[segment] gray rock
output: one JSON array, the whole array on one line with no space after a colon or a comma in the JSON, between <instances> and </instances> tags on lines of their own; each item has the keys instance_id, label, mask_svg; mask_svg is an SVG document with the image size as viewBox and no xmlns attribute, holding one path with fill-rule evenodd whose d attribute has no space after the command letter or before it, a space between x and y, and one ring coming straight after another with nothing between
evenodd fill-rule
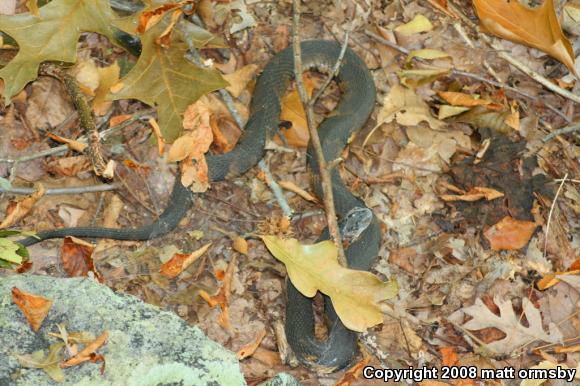
<instances>
[{"instance_id":1,"label":"gray rock","mask_svg":"<svg viewBox=\"0 0 580 386\"><path fill-rule=\"evenodd\" d=\"M189 326L176 315L147 304L132 296L115 293L107 287L85 278L62 279L42 276L18 275L0 279L0 385L32 386L57 385L43 370L23 368L13 354L28 354L41 349L46 349L57 340L48 336L48 332L57 332L56 323L64 324L69 332L79 331L90 332L96 337L106 330L110 333L108 341L99 351L106 357L106 368L104 374L100 374L101 363L86 363L64 370L65 382L60 385L99 386L246 385L237 360L234 354L209 339L196 327ZM53 304L38 333L33 332L22 313L11 300L11 289L15 286L22 290L52 299Z\"/></svg>"}]
</instances>

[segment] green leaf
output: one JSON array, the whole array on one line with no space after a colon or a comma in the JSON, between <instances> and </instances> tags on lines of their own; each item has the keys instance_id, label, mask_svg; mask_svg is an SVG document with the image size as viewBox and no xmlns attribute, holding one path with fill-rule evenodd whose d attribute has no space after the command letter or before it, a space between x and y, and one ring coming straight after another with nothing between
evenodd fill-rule
<instances>
[{"instance_id":1,"label":"green leaf","mask_svg":"<svg viewBox=\"0 0 580 386\"><path fill-rule=\"evenodd\" d=\"M302 245L295 239L284 240L275 236L263 236L262 239L273 256L283 262L286 266L289 278L296 288L305 296L312 297L319 291L329 296L339 317L346 327L352 330L361 332L383 321L380 303L395 296L398 291L397 283L393 281L386 283L375 275L369 272L350 269L343 267L337 262L337 250L333 243L329 240L310 245Z\"/></svg>"},{"instance_id":2,"label":"green leaf","mask_svg":"<svg viewBox=\"0 0 580 386\"><path fill-rule=\"evenodd\" d=\"M57 61L71 63L76 62L77 42L82 32L95 32L106 36L115 43L112 21L115 17L107 0L55 0L40 8L38 17L28 13L13 15L0 15L0 30L10 35L18 43L19 52L5 67L0 70L0 76L5 82L4 97L8 105L12 97L22 90L27 83L36 79L40 63L46 61Z\"/></svg>"},{"instance_id":3,"label":"green leaf","mask_svg":"<svg viewBox=\"0 0 580 386\"><path fill-rule=\"evenodd\" d=\"M18 244L5 238L0 238L0 259L16 264L21 264L23 260L22 256L17 253L22 247Z\"/></svg>"},{"instance_id":4,"label":"green leaf","mask_svg":"<svg viewBox=\"0 0 580 386\"><path fill-rule=\"evenodd\" d=\"M163 25L160 23L143 34L142 39L142 53L137 62L126 77L120 81L124 88L108 97L115 100L122 99L137 99L151 106L157 106L160 125L164 139L171 142L179 136L182 130L182 124L183 114L187 107L209 92L225 87L227 84L217 71L198 67L186 60L184 56L187 50L187 44L174 40L169 48L164 48L158 45L155 40L163 30Z\"/></svg>"}]
</instances>

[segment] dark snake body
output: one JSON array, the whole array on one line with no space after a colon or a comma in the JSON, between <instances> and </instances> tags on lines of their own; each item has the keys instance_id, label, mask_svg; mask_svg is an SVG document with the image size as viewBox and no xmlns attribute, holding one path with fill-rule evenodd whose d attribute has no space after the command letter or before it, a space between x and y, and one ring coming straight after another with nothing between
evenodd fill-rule
<instances>
[{"instance_id":1,"label":"dark snake body","mask_svg":"<svg viewBox=\"0 0 580 386\"><path fill-rule=\"evenodd\" d=\"M219 181L241 175L254 166L263 156L265 143L278 129L282 98L294 76L293 61L293 51L291 47L279 53L271 59L258 79L251 105L251 114L240 140L233 151L220 155L207 155L210 181ZM340 322L329 299L325 298L325 310L330 333L326 340L320 341L314 337L314 318L311 298L303 297L288 280L286 316L286 333L289 344L301 362L318 370L333 371L347 366L357 354L357 336ZM320 124L319 133L326 161L338 158L352 135L365 124L374 107L376 93L374 83L366 66L354 52L347 48L338 78L342 97L335 110ZM20 241L21 245L28 246L43 240L68 236L125 240L148 240L168 233L175 229L193 203L193 193L181 184L178 174L167 207L154 223L137 228L119 229L92 227L66 228L40 232L34 237L29 237ZM349 267L368 271L378 253L380 241L380 228L374 215L370 224L346 251ZM334 65L340 53L340 46L334 42L315 40L302 42L302 58L304 70L317 68L328 69ZM339 217L346 216L348 212L357 207L365 208L365 204L349 192L337 171L333 171L332 178L336 210ZM308 148L309 167L314 178L316 193L322 195L317 162L312 149ZM326 231L320 239L328 239Z\"/></svg>"}]
</instances>

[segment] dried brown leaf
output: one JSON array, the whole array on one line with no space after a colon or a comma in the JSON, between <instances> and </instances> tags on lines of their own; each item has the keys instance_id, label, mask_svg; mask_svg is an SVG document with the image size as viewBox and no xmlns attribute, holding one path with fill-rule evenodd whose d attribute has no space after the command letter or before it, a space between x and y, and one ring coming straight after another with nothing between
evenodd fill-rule
<instances>
[{"instance_id":1,"label":"dried brown leaf","mask_svg":"<svg viewBox=\"0 0 580 386\"><path fill-rule=\"evenodd\" d=\"M474 0L474 4L482 26L487 31L500 37L536 48L548 54L563 63L575 76L574 61L575 56L571 44L563 33L555 12L553 0L545 0L542 5L535 8L529 8L518 1L494 0Z\"/></svg>"},{"instance_id":2,"label":"dried brown leaf","mask_svg":"<svg viewBox=\"0 0 580 386\"><path fill-rule=\"evenodd\" d=\"M535 222L517 220L509 216L507 216L485 231L484 235L490 243L493 250L514 250L522 248L527 245L533 234L537 226Z\"/></svg>"},{"instance_id":3,"label":"dried brown leaf","mask_svg":"<svg viewBox=\"0 0 580 386\"><path fill-rule=\"evenodd\" d=\"M16 287L12 287L12 300L21 310L34 331L37 332L40 328L43 321L46 317L52 305L52 301L43 297L22 291Z\"/></svg>"},{"instance_id":4,"label":"dried brown leaf","mask_svg":"<svg viewBox=\"0 0 580 386\"><path fill-rule=\"evenodd\" d=\"M193 252L188 254L178 253L174 254L171 259L164 263L160 268L160 273L164 276L170 278L174 278L178 276L181 272L194 262L208 250L212 243L208 243Z\"/></svg>"}]
</instances>

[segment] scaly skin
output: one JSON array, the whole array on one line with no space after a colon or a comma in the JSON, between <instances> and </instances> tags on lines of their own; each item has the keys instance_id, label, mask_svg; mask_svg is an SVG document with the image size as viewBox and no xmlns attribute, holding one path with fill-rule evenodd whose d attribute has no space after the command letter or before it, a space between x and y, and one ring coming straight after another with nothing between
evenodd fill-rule
<instances>
[{"instance_id":1,"label":"scaly skin","mask_svg":"<svg viewBox=\"0 0 580 386\"><path fill-rule=\"evenodd\" d=\"M243 174L263 157L265 142L271 137L278 127L282 98L293 78L293 51L290 47L274 56L259 77L252 102L250 118L235 149L224 155L209 155L207 159L211 181L218 181ZM338 370L350 364L358 352L356 334L345 327L337 317L330 300L325 297L325 307L330 336L323 342L314 338L314 318L311 299L303 297L288 280L287 290L286 332L289 343L300 361L310 367L327 372ZM333 160L340 156L351 135L363 126L374 108L376 93L372 77L362 60L351 50L347 48L338 78L343 95L335 110L318 128L326 161ZM148 240L169 233L175 228L191 206L194 194L182 186L178 175L167 207L156 222L138 228L118 229L91 227L68 228L39 232L36 237L29 237L20 241L21 245L28 246L43 240L68 236L128 240ZM368 270L378 254L380 239L380 229L375 217L360 236L345 252L350 268ZM340 47L336 42L314 40L302 42L302 59L304 70L315 68L332 68L339 55ZM355 207L366 207L363 202L351 194L335 170L332 175L333 189L337 214L342 217ZM309 167L314 178L316 193L322 195L317 163L311 146L308 150ZM328 239L328 233L324 232L319 240Z\"/></svg>"}]
</instances>

